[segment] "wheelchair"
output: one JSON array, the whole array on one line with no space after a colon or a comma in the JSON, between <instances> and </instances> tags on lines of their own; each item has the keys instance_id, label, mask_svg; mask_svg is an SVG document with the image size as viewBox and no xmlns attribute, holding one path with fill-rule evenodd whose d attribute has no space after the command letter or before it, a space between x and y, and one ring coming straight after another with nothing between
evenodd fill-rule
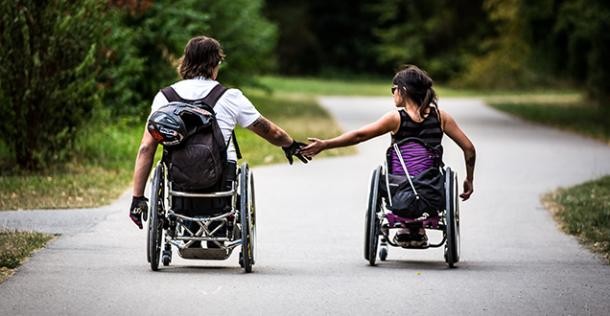
<instances>
[{"instance_id":1,"label":"wheelchair","mask_svg":"<svg viewBox=\"0 0 610 316\"><path fill-rule=\"evenodd\" d=\"M439 198L444 199L444 207L440 209L432 209L415 218L398 216L387 208L391 202L390 187L397 184L391 182L391 173L389 167L391 146L387 152L387 158L384 163L373 170L371 178L365 224L364 256L370 265L374 267L378 254L381 261L386 261L388 254L388 245L409 249L424 249L444 246L444 258L449 267L453 268L460 258L460 230L457 175L452 169L441 164L438 167L443 179L443 192L438 192ZM425 230L442 230L442 240L436 243L429 243L422 247L400 246L391 238L397 229L404 228L411 224L422 225Z\"/></svg>"},{"instance_id":2,"label":"wheelchair","mask_svg":"<svg viewBox=\"0 0 610 316\"><path fill-rule=\"evenodd\" d=\"M234 249L240 246L239 263L246 273L250 273L255 262L256 223L254 183L253 175L247 163L242 163L238 169L234 167L232 178L222 191L200 192L186 192L177 190L172 187L172 182L168 180L167 165L161 160L154 170L151 186L150 206L147 218L147 258L153 271L158 271L160 260L164 267L171 263L172 255L172 247L176 248L180 257L187 259L212 260L224 260L230 257ZM178 203L193 205L212 205L211 210L203 208L190 209L186 212L177 208Z\"/></svg>"}]
</instances>

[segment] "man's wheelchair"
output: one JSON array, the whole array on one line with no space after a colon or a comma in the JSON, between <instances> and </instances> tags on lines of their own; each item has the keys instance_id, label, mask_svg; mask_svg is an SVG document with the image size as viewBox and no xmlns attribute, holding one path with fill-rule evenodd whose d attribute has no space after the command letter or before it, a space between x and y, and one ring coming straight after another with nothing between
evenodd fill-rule
<instances>
[{"instance_id":1,"label":"man's wheelchair","mask_svg":"<svg viewBox=\"0 0 610 316\"><path fill-rule=\"evenodd\" d=\"M252 173L246 163L242 164L238 170L232 169L233 175L223 191L189 192L179 191L172 188L172 182L168 180L167 168L163 160L155 167L152 181L148 225L147 257L153 271L158 271L160 259L164 266L168 266L172 258L172 246L177 248L179 256L186 259L223 260L228 258L236 247L240 246L239 264L247 272L251 272L255 261L256 228L254 182ZM184 205L210 205L211 209L197 207L185 210Z\"/></svg>"},{"instance_id":2,"label":"man's wheelchair","mask_svg":"<svg viewBox=\"0 0 610 316\"><path fill-rule=\"evenodd\" d=\"M458 195L457 174L449 167L443 167L442 162L437 166L441 179L443 188L438 192L442 207L427 210L417 217L406 217L400 216L389 210L388 206L392 203L391 187L399 185L392 181L392 175L395 169L388 166L396 156L391 152L394 148L390 147L387 152L387 159L383 166L378 166L372 173L365 224L365 233L364 256L371 266L376 264L378 245L382 244L378 254L381 261L385 261L388 255L388 246L416 249L424 249L444 246L444 258L451 269L460 259L460 237ZM442 230L442 240L437 243L429 243L421 247L402 246L395 243L391 237L398 229L405 228L412 224L421 225L426 230ZM409 174L401 157L400 159L407 175ZM404 142L399 142L395 147L406 144ZM442 156L442 147L439 154Z\"/></svg>"}]
</instances>

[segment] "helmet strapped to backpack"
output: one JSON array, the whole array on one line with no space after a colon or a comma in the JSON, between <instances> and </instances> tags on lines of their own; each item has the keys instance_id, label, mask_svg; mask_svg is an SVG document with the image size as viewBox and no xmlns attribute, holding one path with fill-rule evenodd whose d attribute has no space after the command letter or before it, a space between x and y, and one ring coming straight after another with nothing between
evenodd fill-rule
<instances>
[{"instance_id":1,"label":"helmet strapped to backpack","mask_svg":"<svg viewBox=\"0 0 610 316\"><path fill-rule=\"evenodd\" d=\"M180 144L185 139L196 133L201 129L210 127L214 117L212 113L206 110L191 104L180 102L171 102L161 107L151 115L148 121L147 128L149 132L156 141L166 146L174 146Z\"/></svg>"},{"instance_id":2,"label":"helmet strapped to backpack","mask_svg":"<svg viewBox=\"0 0 610 316\"><path fill-rule=\"evenodd\" d=\"M205 98L194 100L182 99L171 86L160 90L169 102L150 115L147 126L149 132L155 140L164 145L163 161L168 165L168 177L173 187L178 190L193 191L211 188L220 182L227 159L227 143L226 143L215 116L214 106L227 89L218 83ZM232 139L235 143L234 133Z\"/></svg>"}]
</instances>

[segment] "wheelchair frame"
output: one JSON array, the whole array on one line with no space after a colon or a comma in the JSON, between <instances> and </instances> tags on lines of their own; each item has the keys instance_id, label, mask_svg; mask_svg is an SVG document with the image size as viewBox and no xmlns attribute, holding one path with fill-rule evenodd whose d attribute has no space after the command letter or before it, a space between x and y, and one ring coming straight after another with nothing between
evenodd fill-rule
<instances>
[{"instance_id":1,"label":"wheelchair frame","mask_svg":"<svg viewBox=\"0 0 610 316\"><path fill-rule=\"evenodd\" d=\"M378 246L381 239L381 248L378 254L381 261L385 261L388 254L388 244L395 247L401 247L393 242L390 236L390 230L402 228L405 223L422 222L425 229L440 230L444 233L441 241L435 244L430 244L424 247L402 247L410 249L424 249L445 246L444 251L445 260L451 269L460 259L460 232L457 175L449 166L441 170L444 175L445 197L445 210L434 210L429 213L424 213L421 217L413 219L400 217L387 210L385 206L386 201L391 201L391 197L382 195L379 189L381 179L385 177L384 184L389 195L390 189L388 177L387 161L383 166L378 166L372 173L365 225L365 233L364 256L373 267L376 263Z\"/></svg>"},{"instance_id":2,"label":"wheelchair frame","mask_svg":"<svg viewBox=\"0 0 610 316\"><path fill-rule=\"evenodd\" d=\"M160 258L164 266L168 266L171 262L172 246L176 247L180 256L186 259L226 260L237 246L241 246L239 262L241 267L248 273L252 271L252 267L255 263L256 219L253 175L247 163L243 163L238 170L237 178L233 181L231 190L207 193L196 193L173 190L171 182L167 181L167 168L162 161L156 166L151 183L151 194L148 221L147 258L153 271L158 271ZM188 216L176 213L172 208L172 199L174 197L209 198L231 198L231 207L230 211L210 216ZM188 247L197 242L211 242L217 247L211 248ZM226 235L221 237L213 235L226 226ZM196 228L188 228L189 222ZM162 251L162 242L164 246Z\"/></svg>"}]
</instances>

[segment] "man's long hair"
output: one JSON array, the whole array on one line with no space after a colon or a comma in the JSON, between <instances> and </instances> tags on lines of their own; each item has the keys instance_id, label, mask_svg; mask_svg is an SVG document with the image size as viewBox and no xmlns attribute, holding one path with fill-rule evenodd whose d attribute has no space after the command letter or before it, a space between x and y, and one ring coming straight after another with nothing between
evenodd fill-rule
<instances>
[{"instance_id":1,"label":"man's long hair","mask_svg":"<svg viewBox=\"0 0 610 316\"><path fill-rule=\"evenodd\" d=\"M206 78L211 78L215 67L223 60L225 56L222 48L219 42L213 38L204 36L198 36L190 39L184 50L184 56L180 59L179 70L180 76L184 79L191 79L202 76Z\"/></svg>"}]
</instances>

